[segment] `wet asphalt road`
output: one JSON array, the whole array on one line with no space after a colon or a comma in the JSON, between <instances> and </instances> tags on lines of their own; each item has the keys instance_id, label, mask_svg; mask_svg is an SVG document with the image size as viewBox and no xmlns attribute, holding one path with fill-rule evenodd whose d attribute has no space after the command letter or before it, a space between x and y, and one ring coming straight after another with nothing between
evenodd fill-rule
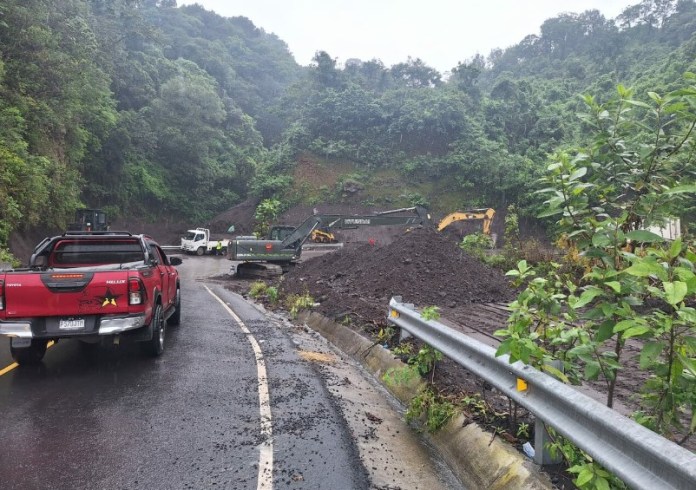
<instances>
[{"instance_id":1,"label":"wet asphalt road","mask_svg":"<svg viewBox=\"0 0 696 490\"><path fill-rule=\"evenodd\" d=\"M182 268L183 317L181 326L168 329L164 356L153 360L142 355L137 346L124 346L91 359L84 355L76 342L64 341L49 349L42 367L15 369L0 377L0 411L2 415L0 469L3 489L67 488L256 488L261 436L257 371L254 353L244 331L199 282L190 280L198 271L186 269L204 262L188 260ZM297 361L286 337L278 336L262 315L217 285L211 283L210 289L231 305L263 348L272 393L274 472L275 485L296 481L320 483L323 488L366 488L366 476L352 444L323 387L306 365ZM5 345L2 368L9 363Z\"/></svg>"},{"instance_id":2,"label":"wet asphalt road","mask_svg":"<svg viewBox=\"0 0 696 490\"><path fill-rule=\"evenodd\" d=\"M341 410L312 365L299 358L292 336L281 334L275 321L223 288L223 282L208 279L230 268L224 259L189 257L179 269L182 276L182 325L168 328L164 355L156 359L145 357L136 345L122 345L114 349L100 350L97 355L85 355L77 342L62 341L49 349L41 366L17 368L0 375L0 489L53 489L306 488L351 489L373 488L350 429L346 425ZM259 362L266 369L271 418L264 433L262 422L264 379L259 380ZM11 364L7 340L0 341L0 370ZM232 316L214 295L233 310L243 325ZM255 355L253 340L261 351Z\"/></svg>"}]
</instances>

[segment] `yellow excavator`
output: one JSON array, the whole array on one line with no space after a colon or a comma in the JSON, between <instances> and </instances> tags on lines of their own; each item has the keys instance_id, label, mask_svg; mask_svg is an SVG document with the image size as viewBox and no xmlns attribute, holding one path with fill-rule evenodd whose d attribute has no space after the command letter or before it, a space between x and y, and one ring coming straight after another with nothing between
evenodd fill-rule
<instances>
[{"instance_id":1,"label":"yellow excavator","mask_svg":"<svg viewBox=\"0 0 696 490\"><path fill-rule=\"evenodd\" d=\"M325 229L324 230L316 229L311 233L310 237L313 242L318 243L337 243L338 241L334 234Z\"/></svg>"},{"instance_id":2,"label":"yellow excavator","mask_svg":"<svg viewBox=\"0 0 696 490\"><path fill-rule=\"evenodd\" d=\"M466 211L460 211L454 212L444 217L438 224L438 231L441 231L455 221L470 220L482 220L482 231L484 235L491 236L491 227L494 215L495 215L495 210L491 208L483 208L479 209L474 209Z\"/></svg>"}]
</instances>

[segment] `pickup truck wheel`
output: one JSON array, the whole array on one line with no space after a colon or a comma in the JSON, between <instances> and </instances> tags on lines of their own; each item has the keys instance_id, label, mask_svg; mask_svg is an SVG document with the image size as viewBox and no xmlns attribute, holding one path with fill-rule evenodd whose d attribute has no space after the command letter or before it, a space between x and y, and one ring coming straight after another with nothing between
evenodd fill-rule
<instances>
[{"instance_id":1,"label":"pickup truck wheel","mask_svg":"<svg viewBox=\"0 0 696 490\"><path fill-rule=\"evenodd\" d=\"M175 306L175 310L173 314L167 319L167 324L175 326L180 324L181 312L181 295L180 288L177 288L176 293Z\"/></svg>"},{"instance_id":2,"label":"pickup truck wheel","mask_svg":"<svg viewBox=\"0 0 696 490\"><path fill-rule=\"evenodd\" d=\"M162 308L161 304L157 304L151 321L152 331L152 339L143 343L144 350L150 355L154 357L160 356L164 352L165 329L165 323L163 319Z\"/></svg>"},{"instance_id":3,"label":"pickup truck wheel","mask_svg":"<svg viewBox=\"0 0 696 490\"><path fill-rule=\"evenodd\" d=\"M200 256L204 255L205 251L204 247L199 247L196 251L196 255L199 256Z\"/></svg>"},{"instance_id":4,"label":"pickup truck wheel","mask_svg":"<svg viewBox=\"0 0 696 490\"><path fill-rule=\"evenodd\" d=\"M30 347L25 347L17 348L10 346L12 358L20 365L31 365L40 363L44 356L47 349L47 340L32 339Z\"/></svg>"}]
</instances>

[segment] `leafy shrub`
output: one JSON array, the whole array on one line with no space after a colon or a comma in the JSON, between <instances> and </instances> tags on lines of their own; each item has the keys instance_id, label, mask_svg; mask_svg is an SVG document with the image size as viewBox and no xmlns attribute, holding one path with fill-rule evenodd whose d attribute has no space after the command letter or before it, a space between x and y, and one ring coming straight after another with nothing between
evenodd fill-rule
<instances>
[{"instance_id":1,"label":"leafy shrub","mask_svg":"<svg viewBox=\"0 0 696 490\"><path fill-rule=\"evenodd\" d=\"M17 267L20 265L20 261L11 254L8 250L0 248L0 263L7 263L11 265L13 266L11 267Z\"/></svg>"},{"instance_id":2,"label":"leafy shrub","mask_svg":"<svg viewBox=\"0 0 696 490\"><path fill-rule=\"evenodd\" d=\"M265 282L258 281L253 283L250 287L249 294L252 298L257 299L263 296L266 292L268 287Z\"/></svg>"},{"instance_id":3,"label":"leafy shrub","mask_svg":"<svg viewBox=\"0 0 696 490\"><path fill-rule=\"evenodd\" d=\"M288 296L285 300L285 305L288 309L290 313L291 318L296 318L299 312L310 308L314 305L315 301L308 293L301 294L292 294Z\"/></svg>"},{"instance_id":4,"label":"leafy shrub","mask_svg":"<svg viewBox=\"0 0 696 490\"><path fill-rule=\"evenodd\" d=\"M266 294L270 302L274 304L278 302L279 296L279 292L277 288L278 287L273 286L266 288Z\"/></svg>"},{"instance_id":5,"label":"leafy shrub","mask_svg":"<svg viewBox=\"0 0 696 490\"><path fill-rule=\"evenodd\" d=\"M423 390L412 399L406 412L406 421L410 421L424 418L426 429L430 432L434 432L441 428L455 413L455 408L452 403L434 391L432 387Z\"/></svg>"},{"instance_id":6,"label":"leafy shrub","mask_svg":"<svg viewBox=\"0 0 696 490\"><path fill-rule=\"evenodd\" d=\"M432 320L436 320L440 319L439 307L435 306L429 306L423 308L421 312L421 317L427 321Z\"/></svg>"},{"instance_id":7,"label":"leafy shrub","mask_svg":"<svg viewBox=\"0 0 696 490\"><path fill-rule=\"evenodd\" d=\"M275 222L283 207L281 202L276 199L264 199L257 206L254 217L255 219L255 227L254 231L257 236L266 236L272 223Z\"/></svg>"}]
</instances>

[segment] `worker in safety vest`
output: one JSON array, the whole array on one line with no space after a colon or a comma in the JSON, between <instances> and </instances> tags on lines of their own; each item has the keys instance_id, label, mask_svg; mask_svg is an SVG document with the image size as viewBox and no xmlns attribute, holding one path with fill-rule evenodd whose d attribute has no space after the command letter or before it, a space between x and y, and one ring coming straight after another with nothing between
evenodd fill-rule
<instances>
[{"instance_id":1,"label":"worker in safety vest","mask_svg":"<svg viewBox=\"0 0 696 490\"><path fill-rule=\"evenodd\" d=\"M222 245L221 241L218 241L216 247L216 255L222 255Z\"/></svg>"}]
</instances>

